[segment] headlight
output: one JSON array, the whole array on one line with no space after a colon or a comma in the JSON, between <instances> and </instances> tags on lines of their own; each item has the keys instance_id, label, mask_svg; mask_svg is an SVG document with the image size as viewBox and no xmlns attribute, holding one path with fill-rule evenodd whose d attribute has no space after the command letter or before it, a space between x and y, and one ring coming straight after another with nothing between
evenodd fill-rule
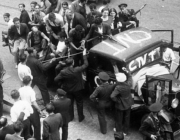
<instances>
[{"instance_id":1,"label":"headlight","mask_svg":"<svg viewBox=\"0 0 180 140\"><path fill-rule=\"evenodd\" d=\"M172 107L173 108L177 108L178 104L179 104L179 100L176 98L172 100L171 108Z\"/></svg>"}]
</instances>

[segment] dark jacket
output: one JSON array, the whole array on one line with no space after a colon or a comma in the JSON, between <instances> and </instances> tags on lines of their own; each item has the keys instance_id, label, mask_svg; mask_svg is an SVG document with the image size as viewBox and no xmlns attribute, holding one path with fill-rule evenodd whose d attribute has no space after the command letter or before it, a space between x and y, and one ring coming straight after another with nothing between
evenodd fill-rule
<instances>
[{"instance_id":1,"label":"dark jacket","mask_svg":"<svg viewBox=\"0 0 180 140\"><path fill-rule=\"evenodd\" d=\"M26 10L24 10L21 12L20 19L20 23L24 23L28 26L30 25L28 23L31 21L28 13Z\"/></svg>"},{"instance_id":2,"label":"dark jacket","mask_svg":"<svg viewBox=\"0 0 180 140\"><path fill-rule=\"evenodd\" d=\"M135 12L134 9L127 9L128 13L128 15L126 15L121 12L119 12L119 20L122 24L123 25L122 30L123 32L125 30L127 25L130 25L130 21L135 21L137 25L138 23L139 25L139 22L136 17L134 18L130 17L133 15L134 15Z\"/></svg>"},{"instance_id":3,"label":"dark jacket","mask_svg":"<svg viewBox=\"0 0 180 140\"><path fill-rule=\"evenodd\" d=\"M58 82L60 80L62 84L61 88L67 92L74 92L84 89L84 82L82 78L82 71L83 71L88 67L88 63L87 58L86 56L83 56L84 64L82 66L72 67L68 67L62 70L61 71L55 78L55 82Z\"/></svg>"},{"instance_id":4,"label":"dark jacket","mask_svg":"<svg viewBox=\"0 0 180 140\"><path fill-rule=\"evenodd\" d=\"M24 140L24 138L22 137L17 136L16 134L12 134L11 136L11 134L7 134L5 138L5 140Z\"/></svg>"},{"instance_id":5,"label":"dark jacket","mask_svg":"<svg viewBox=\"0 0 180 140\"><path fill-rule=\"evenodd\" d=\"M49 115L45 120L44 118L43 125L43 135L42 133L43 140L60 140L60 135L59 130L61 126L62 128L63 122L63 121L62 117L60 113L56 113L58 114Z\"/></svg>"},{"instance_id":6,"label":"dark jacket","mask_svg":"<svg viewBox=\"0 0 180 140\"><path fill-rule=\"evenodd\" d=\"M89 32L86 36L85 39L86 41L91 38L93 38L101 35L98 33L98 26L96 24L92 24L92 25ZM110 35L111 33L111 29L109 25L107 24L102 23L103 33L103 35ZM100 39L96 39L93 41L93 45L94 45L98 44L101 40Z\"/></svg>"},{"instance_id":7,"label":"dark jacket","mask_svg":"<svg viewBox=\"0 0 180 140\"><path fill-rule=\"evenodd\" d=\"M108 83L103 83L103 84L96 88L94 92L91 94L90 99L93 101L98 101L99 108L100 107L104 108L106 107L110 107L112 105L112 101L110 97L110 96L112 93L115 87L115 85L112 85Z\"/></svg>"},{"instance_id":8,"label":"dark jacket","mask_svg":"<svg viewBox=\"0 0 180 140\"><path fill-rule=\"evenodd\" d=\"M74 15L74 17L72 23L72 28L75 28L77 24L78 25L81 25L86 31L87 24L85 18L80 14L75 12ZM69 22L67 19L68 24L69 26Z\"/></svg>"},{"instance_id":9,"label":"dark jacket","mask_svg":"<svg viewBox=\"0 0 180 140\"><path fill-rule=\"evenodd\" d=\"M151 140L151 136L152 134L158 136L160 136L159 132L160 128L160 122L156 120L155 119L152 114L151 112L150 114L143 122L139 130L141 134L142 133L145 137L144 136L144 140Z\"/></svg>"},{"instance_id":10,"label":"dark jacket","mask_svg":"<svg viewBox=\"0 0 180 140\"><path fill-rule=\"evenodd\" d=\"M130 108L133 103L133 99L131 95L131 91L132 77L129 73L127 77L128 77L128 78L126 82L122 82L122 83L117 82L117 84L114 90L111 95L111 99L115 102L115 107L119 110L126 110Z\"/></svg>"},{"instance_id":11,"label":"dark jacket","mask_svg":"<svg viewBox=\"0 0 180 140\"><path fill-rule=\"evenodd\" d=\"M76 12L80 14L85 18L86 18L86 6L85 5L81 6L79 4L79 0L77 0L71 3L71 10L74 12Z\"/></svg>"},{"instance_id":12,"label":"dark jacket","mask_svg":"<svg viewBox=\"0 0 180 140\"><path fill-rule=\"evenodd\" d=\"M22 23L20 23L20 34L19 34L17 29L15 25L12 25L10 29L8 30L8 34L12 40L19 40L17 39L22 38L26 40L27 38L27 36L29 32L29 30L26 24Z\"/></svg>"},{"instance_id":13,"label":"dark jacket","mask_svg":"<svg viewBox=\"0 0 180 140\"><path fill-rule=\"evenodd\" d=\"M68 124L70 120L70 116L69 111L71 103L71 100L69 98L63 97L65 98L61 98L53 100L52 103L54 105L55 109L54 113L55 112L56 113L60 113L62 116L63 120L63 124Z\"/></svg>"},{"instance_id":14,"label":"dark jacket","mask_svg":"<svg viewBox=\"0 0 180 140\"><path fill-rule=\"evenodd\" d=\"M33 80L45 80L46 78L45 74L43 73L45 73L45 69L43 65L38 59L33 56L31 56L29 55L27 59L26 65L31 69L32 77L33 75Z\"/></svg>"},{"instance_id":15,"label":"dark jacket","mask_svg":"<svg viewBox=\"0 0 180 140\"><path fill-rule=\"evenodd\" d=\"M13 124L9 124L11 125L8 125L0 129L0 140L5 140L6 135L9 134L14 134L15 133L14 129ZM24 118L24 115L26 115L22 112L21 112L18 118L19 119L17 120L22 122ZM13 136L8 136L8 140L9 138L10 137L15 137Z\"/></svg>"},{"instance_id":16,"label":"dark jacket","mask_svg":"<svg viewBox=\"0 0 180 140\"><path fill-rule=\"evenodd\" d=\"M94 23L95 17L101 17L103 15L98 11L94 11L87 14L87 22L91 25Z\"/></svg>"}]
</instances>

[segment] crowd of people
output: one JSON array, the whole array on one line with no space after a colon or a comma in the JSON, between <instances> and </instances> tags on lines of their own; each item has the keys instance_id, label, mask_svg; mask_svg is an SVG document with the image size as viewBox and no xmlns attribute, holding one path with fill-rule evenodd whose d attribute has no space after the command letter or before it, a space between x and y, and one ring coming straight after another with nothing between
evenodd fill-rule
<instances>
[{"instance_id":1,"label":"crowd of people","mask_svg":"<svg viewBox=\"0 0 180 140\"><path fill-rule=\"evenodd\" d=\"M4 13L4 19L8 26L8 31L3 31L2 34L5 46L11 45L15 63L15 68L17 68L19 78L21 82L21 89L11 91L11 97L15 101L10 111L11 120L14 124L9 124L6 117L2 116L2 106L0 111L1 115L0 122L1 126L0 135L0 140L23 140L21 139L29 140L60 140L60 136L59 129L62 128L62 140L68 140L68 123L74 119L74 101L76 101L79 122L82 122L85 118L83 111L83 100L84 84L83 75L88 65L87 54L87 50L91 49L96 44L107 38L112 39L114 35L124 31L128 29L138 27L139 23L133 9L127 9L127 3L120 4L118 10L111 8L108 0L103 0L103 5L98 9L94 3L89 4L90 13L86 8L87 0L75 0L69 6L69 2L58 0L42 0L38 3L34 1L30 3L31 9L30 14L26 10L25 4L21 3L18 5L21 13L19 17L11 18L9 13ZM106 135L107 131L107 124L105 118L105 109L114 103L116 110L115 126L116 130L114 137L117 140L122 140L129 132L129 123L131 107L133 100L130 93L132 80L130 73L124 68L124 73L119 72L117 67L114 63L114 70L117 81L116 85L108 84L109 76L106 72L100 72L99 76L101 83L90 96L90 99L97 104L98 116L101 133ZM54 82L59 86L56 92L57 95L52 99L48 93L47 83L51 76ZM45 108L48 115L45 115L37 103L36 94L33 88L36 84L41 93ZM41 136L41 127L40 118L45 117L43 121L43 130ZM53 73L51 68L53 68Z\"/></svg>"}]
</instances>

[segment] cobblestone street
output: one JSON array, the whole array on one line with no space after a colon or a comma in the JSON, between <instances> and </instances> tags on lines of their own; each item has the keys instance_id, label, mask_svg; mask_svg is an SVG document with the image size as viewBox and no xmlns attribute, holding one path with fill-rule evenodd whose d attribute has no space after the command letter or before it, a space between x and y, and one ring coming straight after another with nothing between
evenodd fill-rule
<instances>
[{"instance_id":1,"label":"cobblestone street","mask_svg":"<svg viewBox=\"0 0 180 140\"><path fill-rule=\"evenodd\" d=\"M141 26L146 27L150 29L172 29L176 32L174 38L176 42L180 42L180 31L179 33L180 25L180 17L179 19L180 11L180 0L150 0L152 1L144 0L111 0L112 4L112 8L114 5L117 9L117 5L121 2L125 2L128 3L130 8L139 9L143 4L147 3L148 4L147 8L143 10L141 15L136 16L139 18ZM68 140L76 140L79 138L83 140L114 140L113 135L114 122L112 117L108 111L107 117L108 131L106 135L101 134L100 132L98 119L96 110L95 109L88 99L86 99L84 104L85 120L79 123L77 113L75 109L75 117L73 121L69 123L69 136ZM13 56L9 52L8 47L1 47L0 56L3 62L6 71L6 75L4 77L5 82L3 83L3 87L5 98L11 102L12 102L9 95L11 90L20 88L21 84L18 77L13 60ZM26 6L26 10L30 10L29 0L0 0L0 6L1 10L0 19L0 32L7 29L6 24L3 19L3 13L8 12L14 17L19 17L20 13L17 9L18 9L18 4L23 2ZM141 135L138 132L138 128L131 126L130 135L126 136L124 140L143 140ZM10 107L5 105L5 110L4 112L10 120L9 113ZM37 94L37 98L41 100L41 96L38 89L34 88ZM161 37L168 39L168 35L163 33ZM180 140L180 136L178 136L174 139ZM2 40L0 40L0 46L2 46ZM103 3L99 2L98 6ZM38 2L41 0L34 0ZM138 117L137 115L132 117Z\"/></svg>"}]
</instances>

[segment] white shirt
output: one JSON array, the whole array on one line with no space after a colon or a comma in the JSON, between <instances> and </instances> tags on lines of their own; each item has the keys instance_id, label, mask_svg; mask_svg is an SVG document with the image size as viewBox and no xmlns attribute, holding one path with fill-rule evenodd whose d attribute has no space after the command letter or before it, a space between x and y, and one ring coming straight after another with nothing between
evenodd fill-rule
<instances>
[{"instance_id":1,"label":"white shirt","mask_svg":"<svg viewBox=\"0 0 180 140\"><path fill-rule=\"evenodd\" d=\"M11 19L7 22L8 28L9 30L13 24L14 26L13 19Z\"/></svg>"},{"instance_id":2,"label":"white shirt","mask_svg":"<svg viewBox=\"0 0 180 140\"><path fill-rule=\"evenodd\" d=\"M33 77L31 73L31 71L29 67L21 63L19 63L18 66L18 75L21 81L23 81L23 78L26 76L30 76L32 80L33 78Z\"/></svg>"},{"instance_id":3,"label":"white shirt","mask_svg":"<svg viewBox=\"0 0 180 140\"><path fill-rule=\"evenodd\" d=\"M175 59L175 56L173 51L171 50L173 49L168 48L164 51L166 52L163 52L163 60L166 61L170 61Z\"/></svg>"},{"instance_id":4,"label":"white shirt","mask_svg":"<svg viewBox=\"0 0 180 140\"><path fill-rule=\"evenodd\" d=\"M33 110L30 104L26 101L18 100L20 101L15 102L10 111L10 114L12 122L16 122L21 112L24 112L25 113L24 120L25 120L31 115L29 114L33 114Z\"/></svg>"},{"instance_id":5,"label":"white shirt","mask_svg":"<svg viewBox=\"0 0 180 140\"><path fill-rule=\"evenodd\" d=\"M66 47L64 40L63 42L59 41L58 43L56 52L63 52Z\"/></svg>"},{"instance_id":6,"label":"white shirt","mask_svg":"<svg viewBox=\"0 0 180 140\"><path fill-rule=\"evenodd\" d=\"M64 23L63 18L60 14L54 13L56 17L55 21L53 22L49 20L49 14L44 17L43 20L46 24L47 20L48 22L51 26L59 26L63 27Z\"/></svg>"},{"instance_id":7,"label":"white shirt","mask_svg":"<svg viewBox=\"0 0 180 140\"><path fill-rule=\"evenodd\" d=\"M19 90L20 95L21 99L21 100L26 101L31 105L32 105L32 102L36 101L36 96L35 91L31 88L33 87L27 86L23 86L25 87L21 87Z\"/></svg>"}]
</instances>

